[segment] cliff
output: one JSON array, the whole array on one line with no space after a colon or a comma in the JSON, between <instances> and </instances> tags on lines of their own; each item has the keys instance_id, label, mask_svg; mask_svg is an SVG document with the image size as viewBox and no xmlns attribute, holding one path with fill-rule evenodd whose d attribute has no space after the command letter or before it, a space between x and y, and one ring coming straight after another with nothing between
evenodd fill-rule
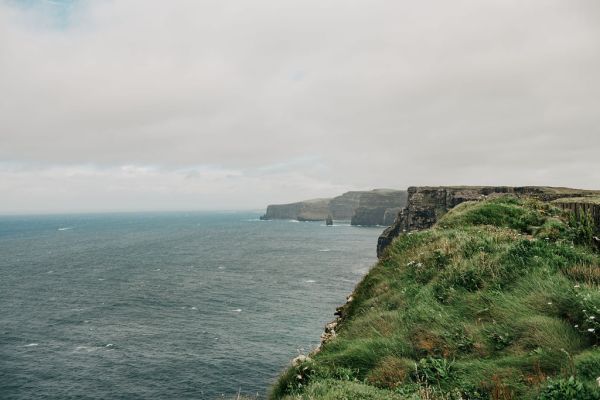
<instances>
[{"instance_id":1,"label":"cliff","mask_svg":"<svg viewBox=\"0 0 600 400\"><path fill-rule=\"evenodd\" d=\"M408 400L427 399L511 399L534 400L600 399L599 377L600 373L600 296L597 289L600 284L600 253L591 246L589 230L567 215L561 208L580 210L581 204L598 205L588 196L551 203L534 199L556 200L556 196L571 195L575 192L547 188L502 188L497 191L487 188L411 188L413 204L409 202L406 226L419 230L397 237L388 247L385 257L371 269L336 313L337 319L326 326L320 347L309 355L297 357L273 387L269 398L286 400L333 399ZM487 196L480 201L464 202L479 196ZM420 228L433 220L438 222L426 229ZM495 193L513 193L513 196L499 196ZM410 213L428 211L418 215Z\"/></svg>"},{"instance_id":2,"label":"cliff","mask_svg":"<svg viewBox=\"0 0 600 400\"><path fill-rule=\"evenodd\" d=\"M330 199L313 199L289 204L271 205L267 206L266 214L261 217L261 219L286 219L309 220L324 220L327 216L329 212L329 205Z\"/></svg>"},{"instance_id":3,"label":"cliff","mask_svg":"<svg viewBox=\"0 0 600 400\"><path fill-rule=\"evenodd\" d=\"M294 203L268 206L265 215L260 219L296 219L302 221L311 221L326 220L329 215L335 220L351 220L353 225L388 225L392 223L394 218L389 214L406 205L407 195L406 191L387 189L375 189L370 191L351 191L330 199L320 199L304 201Z\"/></svg>"},{"instance_id":4,"label":"cliff","mask_svg":"<svg viewBox=\"0 0 600 400\"><path fill-rule=\"evenodd\" d=\"M452 186L448 187L408 187L408 195L407 206L400 211L394 223L382 233L378 240L377 251L378 257L381 257L387 246L398 236L402 233L417 230L426 229L434 225L438 219L451 209L460 204L467 201L477 201L502 195L510 194L520 197L532 197L540 200L547 201L568 198L586 198L600 194L600 192L576 189L547 187L533 187L483 186L479 187L471 186Z\"/></svg>"},{"instance_id":5,"label":"cliff","mask_svg":"<svg viewBox=\"0 0 600 400\"><path fill-rule=\"evenodd\" d=\"M361 225L365 226L382 225L389 226L394 222L395 218L390 218L390 212L393 212L406 206L408 195L406 191L401 191L379 190L364 193L360 196L358 206L355 210L351 220L351 225ZM388 214L386 219L386 213Z\"/></svg>"},{"instance_id":6,"label":"cliff","mask_svg":"<svg viewBox=\"0 0 600 400\"><path fill-rule=\"evenodd\" d=\"M554 201L554 204L565 210L571 211L577 215L588 214L592 219L596 227L600 228L600 196L595 197L579 197L559 199Z\"/></svg>"}]
</instances>

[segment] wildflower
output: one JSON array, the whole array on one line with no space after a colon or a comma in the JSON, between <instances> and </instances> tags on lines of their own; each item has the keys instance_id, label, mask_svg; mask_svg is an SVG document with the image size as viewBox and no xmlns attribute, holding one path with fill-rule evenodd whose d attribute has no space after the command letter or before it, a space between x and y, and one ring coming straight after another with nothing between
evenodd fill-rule
<instances>
[{"instance_id":1,"label":"wildflower","mask_svg":"<svg viewBox=\"0 0 600 400\"><path fill-rule=\"evenodd\" d=\"M587 331L591 333L594 333L595 331L595 329L593 328L589 328Z\"/></svg>"},{"instance_id":2,"label":"wildflower","mask_svg":"<svg viewBox=\"0 0 600 400\"><path fill-rule=\"evenodd\" d=\"M580 288L580 286L581 285L578 284L574 285L574 288Z\"/></svg>"},{"instance_id":3,"label":"wildflower","mask_svg":"<svg viewBox=\"0 0 600 400\"><path fill-rule=\"evenodd\" d=\"M594 320L595 318L595 316L590 316L589 318L590 320Z\"/></svg>"},{"instance_id":4,"label":"wildflower","mask_svg":"<svg viewBox=\"0 0 600 400\"><path fill-rule=\"evenodd\" d=\"M546 304L551 305L552 305L552 302L549 302Z\"/></svg>"},{"instance_id":5,"label":"wildflower","mask_svg":"<svg viewBox=\"0 0 600 400\"><path fill-rule=\"evenodd\" d=\"M577 324L573 326L576 328L577 328L580 326Z\"/></svg>"}]
</instances>

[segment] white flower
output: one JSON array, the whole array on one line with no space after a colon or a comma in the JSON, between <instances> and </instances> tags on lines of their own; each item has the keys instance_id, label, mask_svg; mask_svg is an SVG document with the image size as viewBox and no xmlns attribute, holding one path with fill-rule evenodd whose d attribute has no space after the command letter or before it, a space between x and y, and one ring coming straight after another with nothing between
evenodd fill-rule
<instances>
[{"instance_id":1,"label":"white flower","mask_svg":"<svg viewBox=\"0 0 600 400\"><path fill-rule=\"evenodd\" d=\"M594 328L590 328L586 331L593 333L595 332L595 329Z\"/></svg>"},{"instance_id":2,"label":"white flower","mask_svg":"<svg viewBox=\"0 0 600 400\"><path fill-rule=\"evenodd\" d=\"M581 285L578 284L574 285L574 288L580 288L580 286Z\"/></svg>"},{"instance_id":3,"label":"white flower","mask_svg":"<svg viewBox=\"0 0 600 400\"><path fill-rule=\"evenodd\" d=\"M580 327L579 326L578 324L573 326L576 328Z\"/></svg>"},{"instance_id":4,"label":"white flower","mask_svg":"<svg viewBox=\"0 0 600 400\"><path fill-rule=\"evenodd\" d=\"M590 320L594 320L595 318L595 316L590 316L589 318Z\"/></svg>"},{"instance_id":5,"label":"white flower","mask_svg":"<svg viewBox=\"0 0 600 400\"><path fill-rule=\"evenodd\" d=\"M549 302L546 304L551 305L552 305L552 302Z\"/></svg>"}]
</instances>

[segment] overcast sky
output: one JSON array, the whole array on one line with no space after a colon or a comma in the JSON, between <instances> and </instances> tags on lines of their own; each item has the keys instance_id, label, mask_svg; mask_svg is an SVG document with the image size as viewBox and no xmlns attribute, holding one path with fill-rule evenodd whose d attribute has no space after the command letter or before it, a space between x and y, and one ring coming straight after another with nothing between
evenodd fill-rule
<instances>
[{"instance_id":1,"label":"overcast sky","mask_svg":"<svg viewBox=\"0 0 600 400\"><path fill-rule=\"evenodd\" d=\"M336 195L351 189L457 184L550 185L600 189L600 0L463 0L447 1L361 0L113 0L0 0L0 213L129 210L261 208L270 203Z\"/></svg>"}]
</instances>

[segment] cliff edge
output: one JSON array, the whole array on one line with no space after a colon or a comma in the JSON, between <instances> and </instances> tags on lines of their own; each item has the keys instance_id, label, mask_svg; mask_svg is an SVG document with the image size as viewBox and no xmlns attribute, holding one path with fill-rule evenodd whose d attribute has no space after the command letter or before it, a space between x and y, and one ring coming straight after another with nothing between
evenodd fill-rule
<instances>
[{"instance_id":1,"label":"cliff edge","mask_svg":"<svg viewBox=\"0 0 600 400\"><path fill-rule=\"evenodd\" d=\"M336 399L403 400L515 399L526 400L600 400L600 250L594 246L591 211L600 202L581 190L576 198L574 190L547 188L455 188L411 188L409 195L413 198L403 224L412 231L398 236L387 246L384 257L371 269L336 313L337 319L326 326L320 347L309 355L297 357L276 383L270 394L271 399L297 400Z\"/></svg>"},{"instance_id":2,"label":"cliff edge","mask_svg":"<svg viewBox=\"0 0 600 400\"><path fill-rule=\"evenodd\" d=\"M584 199L600 195L600 191L596 191L566 188L527 186L520 187L498 186L449 186L445 187L409 187L407 191L407 205L398 214L393 224L382 233L378 240L377 249L378 257L381 257L389 244L402 233L430 228L449 210L466 201L477 201L509 194L519 197L530 197L545 201L572 198L571 202L564 201L556 203L564 208L572 207L577 208L575 204L579 204ZM579 206L579 208L586 207L593 209L597 219L600 219L597 206L591 204L587 206ZM575 199L581 199L578 203Z\"/></svg>"}]
</instances>

